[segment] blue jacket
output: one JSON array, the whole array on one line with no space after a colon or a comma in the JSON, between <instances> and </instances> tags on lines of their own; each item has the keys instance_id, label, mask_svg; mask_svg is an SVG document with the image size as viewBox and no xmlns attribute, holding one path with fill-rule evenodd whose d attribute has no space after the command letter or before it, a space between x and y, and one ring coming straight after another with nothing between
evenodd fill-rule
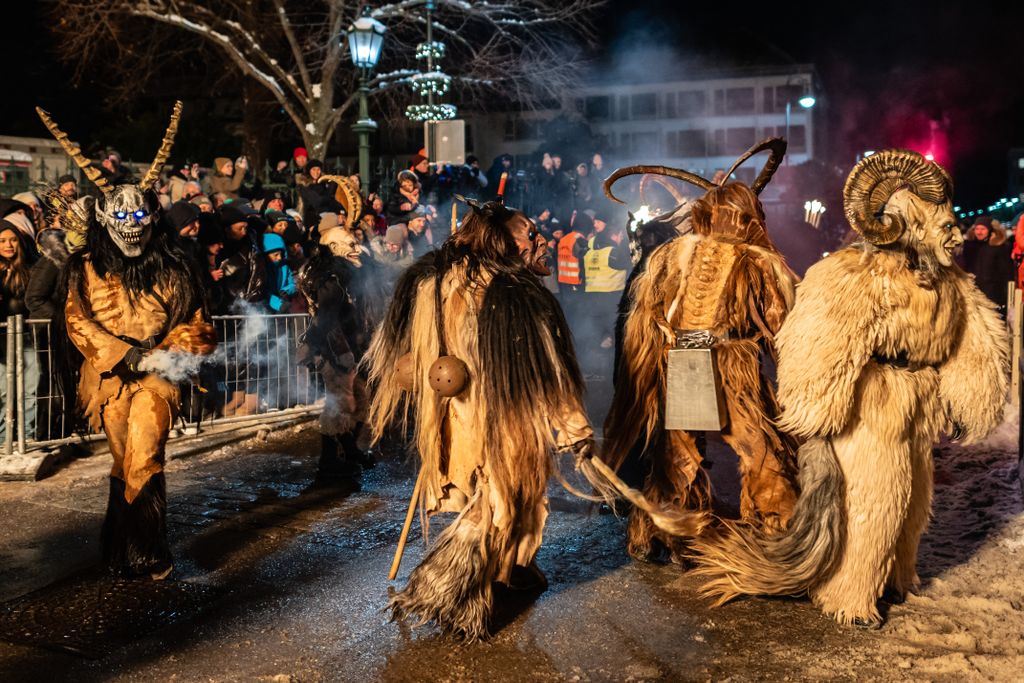
<instances>
[{"instance_id":1,"label":"blue jacket","mask_svg":"<svg viewBox=\"0 0 1024 683\"><path fill-rule=\"evenodd\" d=\"M282 311L291 297L297 293L297 288L293 275L284 258L276 263L267 258L268 286L268 305L273 311L278 312ZM285 243L282 237L276 233L269 232L262 234L262 244L264 255L276 251L281 251L283 256L287 255Z\"/></svg>"}]
</instances>

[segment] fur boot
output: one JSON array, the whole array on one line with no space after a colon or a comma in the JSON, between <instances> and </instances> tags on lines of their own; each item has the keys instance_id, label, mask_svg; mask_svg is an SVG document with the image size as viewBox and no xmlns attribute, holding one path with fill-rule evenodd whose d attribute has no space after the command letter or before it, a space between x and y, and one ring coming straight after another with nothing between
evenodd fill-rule
<instances>
[{"instance_id":1,"label":"fur boot","mask_svg":"<svg viewBox=\"0 0 1024 683\"><path fill-rule=\"evenodd\" d=\"M158 473L149 479L131 503L126 502L124 481L115 477L110 477L110 490L107 513L102 530L102 554L105 565L114 575L130 577L149 576L155 580L166 578L173 568L166 533L166 500L165 481L163 473Z\"/></svg>"},{"instance_id":2,"label":"fur boot","mask_svg":"<svg viewBox=\"0 0 1024 683\"><path fill-rule=\"evenodd\" d=\"M416 627L433 620L442 631L471 640L480 640L488 636L488 626L493 606L492 584L493 572L488 569L488 559L485 555L483 533L478 524L464 517L459 519L443 532L423 561L412 571L406 588L392 597L390 603L393 619L414 619Z\"/></svg>"},{"instance_id":3,"label":"fur boot","mask_svg":"<svg viewBox=\"0 0 1024 683\"><path fill-rule=\"evenodd\" d=\"M317 479L343 479L358 480L363 470L358 463L347 457L347 453L339 453L339 440L344 446L344 435L340 437L327 434L321 434L321 452L318 464Z\"/></svg>"}]
</instances>

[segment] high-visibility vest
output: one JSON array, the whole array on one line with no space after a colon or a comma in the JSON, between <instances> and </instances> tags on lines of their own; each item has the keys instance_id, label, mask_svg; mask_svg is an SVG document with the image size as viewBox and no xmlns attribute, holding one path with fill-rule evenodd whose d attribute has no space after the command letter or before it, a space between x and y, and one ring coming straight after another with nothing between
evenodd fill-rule
<instances>
[{"instance_id":1,"label":"high-visibility vest","mask_svg":"<svg viewBox=\"0 0 1024 683\"><path fill-rule=\"evenodd\" d=\"M586 279L585 286L585 292L614 292L624 290L627 278L627 271L609 267L609 261L613 246L597 249L593 248L595 238L591 238L587 245L591 248L584 256L585 275Z\"/></svg>"},{"instance_id":2,"label":"high-visibility vest","mask_svg":"<svg viewBox=\"0 0 1024 683\"><path fill-rule=\"evenodd\" d=\"M572 285L578 285L583 284L581 259L575 257L574 250L576 242L584 237L579 233L574 231L562 237L557 246L558 270L558 283Z\"/></svg>"}]
</instances>

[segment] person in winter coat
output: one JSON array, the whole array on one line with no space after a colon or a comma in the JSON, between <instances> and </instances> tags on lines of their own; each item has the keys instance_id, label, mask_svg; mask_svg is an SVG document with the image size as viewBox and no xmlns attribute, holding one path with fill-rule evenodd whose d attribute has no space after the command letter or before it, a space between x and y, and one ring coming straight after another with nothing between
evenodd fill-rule
<instances>
[{"instance_id":1,"label":"person in winter coat","mask_svg":"<svg viewBox=\"0 0 1024 683\"><path fill-rule=\"evenodd\" d=\"M59 306L63 303L58 291L58 283L62 270L70 255L65 240L65 231L57 229L47 229L40 232L37 238L37 245L41 256L32 267L25 293L25 301L30 319L51 319Z\"/></svg>"},{"instance_id":2,"label":"person in winter coat","mask_svg":"<svg viewBox=\"0 0 1024 683\"><path fill-rule=\"evenodd\" d=\"M0 220L0 318L16 315L28 315L29 311L25 299L30 280L31 270L36 258L35 246L16 226L4 220ZM36 391L40 378L40 370L35 350L32 346L32 336L26 333L23 339L23 350L25 401L25 433L27 438L34 438L37 412ZM0 345L0 376L6 376L7 347L5 338ZM7 406L6 382L0 382L0 405ZM0 420L0 443L6 439L6 423Z\"/></svg>"},{"instance_id":3,"label":"person in winter coat","mask_svg":"<svg viewBox=\"0 0 1024 683\"><path fill-rule=\"evenodd\" d=\"M225 236L225 242L219 266L223 273L222 285L226 294L226 304L230 309L241 303L260 304L266 300L266 271L261 247L258 241L258 232L252 229L248 216L240 209L232 204L226 204L219 212L220 220Z\"/></svg>"},{"instance_id":4,"label":"person in winter coat","mask_svg":"<svg viewBox=\"0 0 1024 683\"><path fill-rule=\"evenodd\" d=\"M386 217L390 225L401 221L406 215L415 210L421 205L421 186L418 178L413 171L405 170L398 173L395 189L389 197L385 211Z\"/></svg>"},{"instance_id":5,"label":"person in winter coat","mask_svg":"<svg viewBox=\"0 0 1024 683\"><path fill-rule=\"evenodd\" d=\"M980 217L972 227L964 244L962 257L965 270L974 275L977 286L998 308L1001 315L1006 318L1007 283L1015 281L1016 275L1012 255L1013 246L1008 242L1006 231L999 222L989 217Z\"/></svg>"},{"instance_id":6,"label":"person in winter coat","mask_svg":"<svg viewBox=\"0 0 1024 683\"><path fill-rule=\"evenodd\" d=\"M292 298L298 291L291 271L286 262L287 249L284 239L279 235L273 232L269 232L262 235L262 244L263 252L266 258L268 305L270 309L276 313L287 312Z\"/></svg>"},{"instance_id":7,"label":"person in winter coat","mask_svg":"<svg viewBox=\"0 0 1024 683\"><path fill-rule=\"evenodd\" d=\"M248 169L248 161L245 157L239 158L237 165L228 158L219 157L214 160L214 173L209 179L208 195L222 193L228 198L239 199L239 190L244 179L245 174Z\"/></svg>"}]
</instances>

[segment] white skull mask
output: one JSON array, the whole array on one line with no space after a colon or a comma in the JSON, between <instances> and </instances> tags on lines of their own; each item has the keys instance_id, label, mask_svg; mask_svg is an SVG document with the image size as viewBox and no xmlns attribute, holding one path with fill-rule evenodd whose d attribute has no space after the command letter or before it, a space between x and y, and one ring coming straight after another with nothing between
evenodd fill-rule
<instances>
[{"instance_id":1,"label":"white skull mask","mask_svg":"<svg viewBox=\"0 0 1024 683\"><path fill-rule=\"evenodd\" d=\"M97 201L95 214L97 222L106 229L111 238L126 257L133 258L141 256L151 236L153 216L151 209L142 190L136 185L118 185Z\"/></svg>"}]
</instances>

